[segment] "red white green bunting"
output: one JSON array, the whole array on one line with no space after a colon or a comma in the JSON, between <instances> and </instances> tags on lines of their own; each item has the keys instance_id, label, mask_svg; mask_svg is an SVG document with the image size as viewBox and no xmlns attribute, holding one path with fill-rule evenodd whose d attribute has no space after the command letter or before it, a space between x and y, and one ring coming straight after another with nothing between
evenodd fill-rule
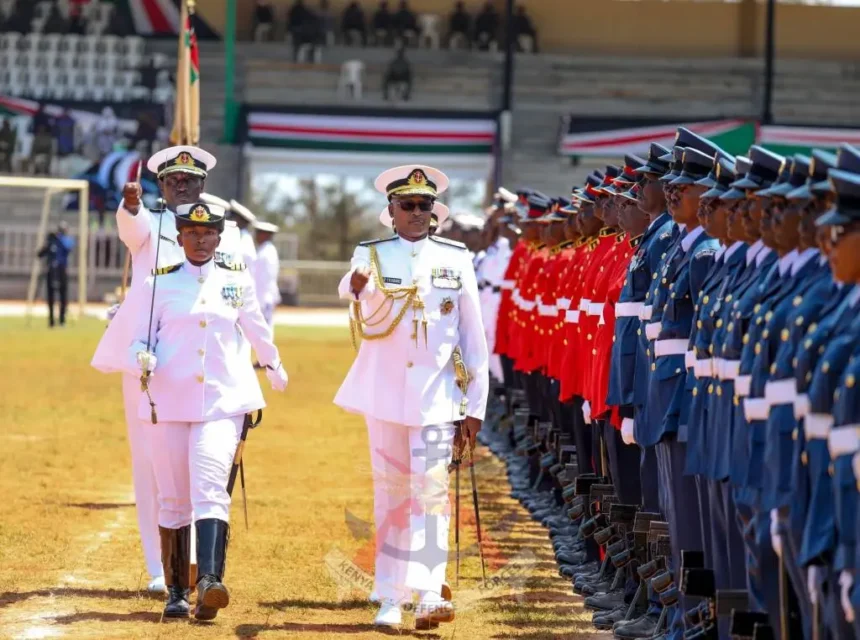
<instances>
[{"instance_id":1,"label":"red white green bunting","mask_svg":"<svg viewBox=\"0 0 860 640\"><path fill-rule=\"evenodd\" d=\"M248 114L248 139L255 146L313 150L393 153L490 154L495 140L496 122L492 119L433 119L396 117L286 114L260 112Z\"/></svg>"},{"instance_id":2,"label":"red white green bunting","mask_svg":"<svg viewBox=\"0 0 860 640\"><path fill-rule=\"evenodd\" d=\"M808 155L812 149L835 150L840 144L845 143L855 146L860 146L860 130L856 129L786 126L760 126L759 143L771 150L782 155L789 155L797 153Z\"/></svg>"},{"instance_id":3,"label":"red white green bunting","mask_svg":"<svg viewBox=\"0 0 860 640\"><path fill-rule=\"evenodd\" d=\"M568 133L563 135L559 144L559 154L563 156L621 157L626 154L647 154L650 143L655 142L670 148L673 146L677 127L683 126L711 140L729 153L742 154L755 142L755 124L744 120L732 119L726 120L686 123L678 123L597 131Z\"/></svg>"}]
</instances>

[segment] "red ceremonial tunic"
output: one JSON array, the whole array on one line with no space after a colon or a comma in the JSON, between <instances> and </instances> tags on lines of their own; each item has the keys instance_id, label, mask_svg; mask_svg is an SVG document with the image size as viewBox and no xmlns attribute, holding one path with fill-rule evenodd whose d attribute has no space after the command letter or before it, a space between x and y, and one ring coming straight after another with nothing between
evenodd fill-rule
<instances>
[{"instance_id":1,"label":"red ceremonial tunic","mask_svg":"<svg viewBox=\"0 0 860 640\"><path fill-rule=\"evenodd\" d=\"M549 251L544 245L540 245L531 255L526 270L525 276L520 284L520 305L518 317L519 331L512 341L513 347L513 357L515 361L515 370L525 372L531 372L538 333L536 320L538 312L537 301L542 285L544 266L549 255Z\"/></svg>"},{"instance_id":2,"label":"red ceremonial tunic","mask_svg":"<svg viewBox=\"0 0 860 640\"><path fill-rule=\"evenodd\" d=\"M564 354L568 341L568 332L573 325L568 321L569 311L575 303L571 302L571 296L575 294L582 274L588 263L588 248L586 240L579 240L563 251L568 257L565 267L558 279L558 294L555 299L558 313L548 355L548 374L557 380L561 379Z\"/></svg>"},{"instance_id":3,"label":"red ceremonial tunic","mask_svg":"<svg viewBox=\"0 0 860 640\"><path fill-rule=\"evenodd\" d=\"M513 316L515 308L512 296L521 269L529 253L529 247L526 242L520 241L515 246L504 276L502 283L501 299L497 319L496 339L494 352L499 355L509 356L509 350L513 324Z\"/></svg>"}]
</instances>

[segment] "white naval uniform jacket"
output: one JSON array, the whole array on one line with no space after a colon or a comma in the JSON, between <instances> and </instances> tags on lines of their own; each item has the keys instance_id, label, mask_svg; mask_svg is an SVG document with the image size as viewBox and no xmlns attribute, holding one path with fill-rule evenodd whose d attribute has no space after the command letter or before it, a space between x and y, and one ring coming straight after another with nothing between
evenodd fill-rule
<instances>
[{"instance_id":1,"label":"white naval uniform jacket","mask_svg":"<svg viewBox=\"0 0 860 640\"><path fill-rule=\"evenodd\" d=\"M378 340L363 340L356 358L336 396L334 403L346 410L391 423L418 427L451 422L469 416L484 420L489 384L487 346L483 327L476 279L470 253L459 243L432 237L413 243L396 236L389 239L362 244L355 249L351 269L340 282L339 293L343 300L356 300L349 283L352 273L359 266L370 267L370 244L376 248L384 286L391 287L417 285L420 298L425 304L424 312L427 322L427 345L418 311L418 345L413 338L413 311L409 308L391 336ZM452 355L455 346L460 346L464 363L473 379L467 390L465 414L460 412L462 395L456 384ZM385 301L372 276L359 297L364 317L369 318ZM380 325L365 328L368 333L380 333L391 324L404 302L396 301L386 319ZM443 269L453 277L434 275L433 269Z\"/></svg>"},{"instance_id":2,"label":"white naval uniform jacket","mask_svg":"<svg viewBox=\"0 0 860 640\"><path fill-rule=\"evenodd\" d=\"M150 278L134 293L150 300L155 281L155 299L149 349L156 355L157 363L149 384L160 422L204 422L243 414L266 406L251 362L248 343L253 346L261 364L275 366L281 361L270 330L262 315L254 289L253 280L246 270L231 270L230 265L212 260L198 268L187 261L168 272ZM126 351L126 371L140 375L136 358L137 352L146 350L149 315L141 313L133 331L133 339ZM139 409L139 417L148 422L150 418L150 406L144 394Z\"/></svg>"},{"instance_id":3,"label":"white naval uniform jacket","mask_svg":"<svg viewBox=\"0 0 860 640\"><path fill-rule=\"evenodd\" d=\"M132 296L131 292L142 286L146 279L154 270L185 261L184 251L178 244L174 212L168 209L155 214L141 204L137 215L132 215L121 203L116 214L118 234L132 256L132 272L131 283L127 297L108 326L98 346L90 365L104 373L123 372L126 368L126 350L132 338L132 331L140 314L148 316L150 301L145 301L145 305L139 309L134 308L135 301L141 301L140 296ZM229 221L222 235L219 252L228 255L228 261L238 261L230 258L238 251L239 233L235 222ZM156 252L159 256L156 265Z\"/></svg>"}]
</instances>

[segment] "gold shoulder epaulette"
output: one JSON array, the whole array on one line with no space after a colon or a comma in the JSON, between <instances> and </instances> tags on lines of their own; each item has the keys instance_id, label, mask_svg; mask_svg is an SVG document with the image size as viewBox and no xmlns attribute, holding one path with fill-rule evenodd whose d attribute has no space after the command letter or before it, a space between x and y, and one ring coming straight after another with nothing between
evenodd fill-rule
<instances>
[{"instance_id":1,"label":"gold shoulder epaulette","mask_svg":"<svg viewBox=\"0 0 860 640\"><path fill-rule=\"evenodd\" d=\"M152 275L164 275L178 271L181 267L183 263L177 263L177 264L164 267L156 269L152 271Z\"/></svg>"},{"instance_id":2,"label":"gold shoulder epaulette","mask_svg":"<svg viewBox=\"0 0 860 640\"><path fill-rule=\"evenodd\" d=\"M247 268L245 264L240 262L215 261L216 266L233 271L243 271Z\"/></svg>"}]
</instances>

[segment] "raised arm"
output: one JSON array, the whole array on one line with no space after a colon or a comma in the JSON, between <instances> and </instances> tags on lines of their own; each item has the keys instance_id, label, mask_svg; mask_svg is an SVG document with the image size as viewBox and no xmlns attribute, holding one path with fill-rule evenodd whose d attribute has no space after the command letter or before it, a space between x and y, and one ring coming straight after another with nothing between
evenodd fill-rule
<instances>
[{"instance_id":1,"label":"raised arm","mask_svg":"<svg viewBox=\"0 0 860 640\"><path fill-rule=\"evenodd\" d=\"M118 233L120 238L132 253L137 253L150 237L151 229L151 213L142 203L140 198L141 194L140 187L137 183L127 183L123 190L123 199L116 213Z\"/></svg>"}]
</instances>

